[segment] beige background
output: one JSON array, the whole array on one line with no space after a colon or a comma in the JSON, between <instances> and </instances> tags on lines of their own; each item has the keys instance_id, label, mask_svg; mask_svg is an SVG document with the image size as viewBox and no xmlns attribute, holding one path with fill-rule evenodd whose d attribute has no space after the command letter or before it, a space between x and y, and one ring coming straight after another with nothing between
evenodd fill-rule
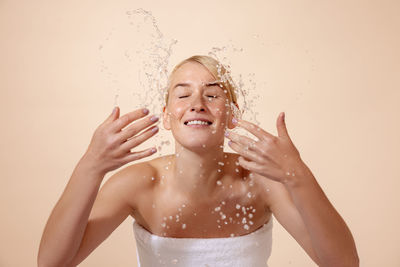
<instances>
[{"instance_id":1,"label":"beige background","mask_svg":"<svg viewBox=\"0 0 400 267\"><path fill-rule=\"evenodd\" d=\"M261 105L257 108L261 125L268 131L276 135L275 121L280 111L285 111L289 133L307 163L332 202L348 224L356 240L362 266L400 266L399 246L400 238L399 221L400 185L399 142L400 58L400 5L398 1L233 1L98 1L91 0L55 1L22 1L0 0L0 118L1 122L0 145L1 170L0 189L0 266L34 266L42 230L50 212L61 193L75 165L85 150L96 127L112 110L115 91L106 84L100 69L98 48L112 23L128 10L143 8L152 12L162 32L167 36L178 40L171 60L173 64L192 54L205 53L213 46L221 46L230 42L245 49L242 67L256 74ZM135 244L131 226L132 220L128 218L81 266L136 266ZM298 245L279 225L275 224L273 250L269 266L315 266ZM131 98L126 105L121 94L121 108L123 114L140 104Z\"/></svg>"}]
</instances>

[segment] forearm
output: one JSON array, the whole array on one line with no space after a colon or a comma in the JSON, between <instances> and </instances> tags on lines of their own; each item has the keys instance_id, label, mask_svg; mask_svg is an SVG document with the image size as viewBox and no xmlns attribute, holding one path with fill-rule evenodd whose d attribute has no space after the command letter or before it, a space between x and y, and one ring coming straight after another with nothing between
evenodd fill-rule
<instances>
[{"instance_id":1,"label":"forearm","mask_svg":"<svg viewBox=\"0 0 400 267\"><path fill-rule=\"evenodd\" d=\"M339 214L335 209L326 196L309 169L305 166L306 170L298 177L285 185L286 186L304 222L310 236L314 250L319 260L321 266L358 266L358 258L354 240L350 231L346 224Z\"/></svg>"},{"instance_id":2,"label":"forearm","mask_svg":"<svg viewBox=\"0 0 400 267\"><path fill-rule=\"evenodd\" d=\"M41 239L38 257L38 266L62 266L72 259L78 250L81 243L91 210L96 197L104 175L93 170L82 158L75 168L71 177L62 195L55 206L48 220Z\"/></svg>"}]
</instances>

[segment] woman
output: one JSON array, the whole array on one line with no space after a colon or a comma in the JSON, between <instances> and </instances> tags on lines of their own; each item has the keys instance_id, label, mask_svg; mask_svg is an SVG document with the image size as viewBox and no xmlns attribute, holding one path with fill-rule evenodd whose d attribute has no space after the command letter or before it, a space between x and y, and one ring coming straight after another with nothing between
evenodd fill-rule
<instances>
[{"instance_id":1,"label":"woman","mask_svg":"<svg viewBox=\"0 0 400 267\"><path fill-rule=\"evenodd\" d=\"M85 259L122 222L130 215L135 219L134 227L140 266L265 266L270 253L271 241L272 214L297 241L317 265L324 266L358 266L358 257L353 238L347 226L325 195L289 137L282 112L277 119L278 136L274 136L252 123L233 117L230 105L237 105L234 91L227 72L212 58L205 56L194 56L177 65L171 74L166 103L163 114L163 125L167 130L171 130L175 140L175 154L128 166L113 175L98 192L100 185L106 173L128 163L155 154L155 147L137 153L131 150L158 132L158 127L154 125L159 118L149 115L146 109L136 110L120 117L119 108L115 108L113 112L96 130L86 152L77 165L61 197L50 215L42 237L38 258L38 266L75 266ZM252 139L230 131L235 127L242 127L257 138ZM229 145L237 153L224 153L223 146L225 137L229 139Z\"/></svg>"}]
</instances>

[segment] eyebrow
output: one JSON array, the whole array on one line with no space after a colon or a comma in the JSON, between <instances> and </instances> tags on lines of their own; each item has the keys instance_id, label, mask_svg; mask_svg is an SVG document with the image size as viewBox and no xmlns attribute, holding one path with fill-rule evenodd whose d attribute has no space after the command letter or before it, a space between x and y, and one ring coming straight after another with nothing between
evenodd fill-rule
<instances>
[{"instance_id":1,"label":"eyebrow","mask_svg":"<svg viewBox=\"0 0 400 267\"><path fill-rule=\"evenodd\" d=\"M207 86L213 86L217 85L218 86L220 85L219 81L211 81L213 82L209 82L204 85ZM185 87L186 86L190 86L190 84L188 83L179 83L175 85L172 89L174 89L179 86Z\"/></svg>"},{"instance_id":2,"label":"eyebrow","mask_svg":"<svg viewBox=\"0 0 400 267\"><path fill-rule=\"evenodd\" d=\"M179 83L175 85L172 89L174 89L179 86L184 86L182 87L186 86L190 86L190 84L188 83Z\"/></svg>"}]
</instances>

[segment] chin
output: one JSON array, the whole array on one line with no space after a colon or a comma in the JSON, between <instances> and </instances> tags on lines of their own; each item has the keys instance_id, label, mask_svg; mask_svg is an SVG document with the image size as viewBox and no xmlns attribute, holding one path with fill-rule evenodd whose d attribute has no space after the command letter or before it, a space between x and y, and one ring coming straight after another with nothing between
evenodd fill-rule
<instances>
[{"instance_id":1,"label":"chin","mask_svg":"<svg viewBox=\"0 0 400 267\"><path fill-rule=\"evenodd\" d=\"M187 137L179 138L175 138L176 142L186 149L196 151L203 151L212 149L216 149L220 148L220 144L224 144L222 139L221 142L216 142L216 138L211 139L209 136L205 137L197 136L193 136L189 138L186 136Z\"/></svg>"}]
</instances>

